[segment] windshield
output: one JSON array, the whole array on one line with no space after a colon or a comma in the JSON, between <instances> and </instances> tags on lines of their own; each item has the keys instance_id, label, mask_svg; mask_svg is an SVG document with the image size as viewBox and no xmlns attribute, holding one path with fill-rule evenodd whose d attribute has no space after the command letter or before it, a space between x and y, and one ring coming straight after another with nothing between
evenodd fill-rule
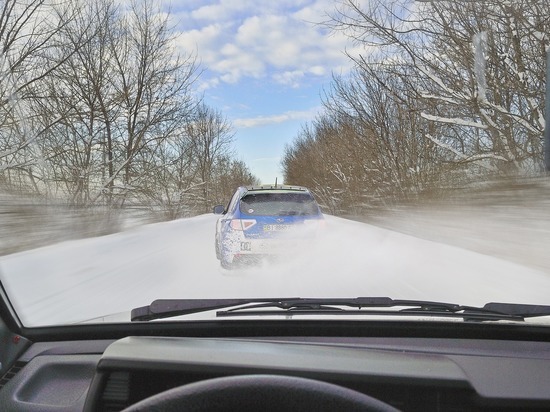
<instances>
[{"instance_id":1,"label":"windshield","mask_svg":"<svg viewBox=\"0 0 550 412\"><path fill-rule=\"evenodd\" d=\"M240 204L240 209L243 214L252 215L315 215L319 213L318 207L311 195L300 193L262 193L258 194L249 194L242 198Z\"/></svg>"},{"instance_id":2,"label":"windshield","mask_svg":"<svg viewBox=\"0 0 550 412\"><path fill-rule=\"evenodd\" d=\"M491 302L550 305L550 179L550 128L545 128L549 116L550 9L546 1L311 0L266 2L212 0L195 2L97 0L29 1L3 0L0 23L0 282L21 323L26 327L131 321L131 311L159 299L248 299L385 297L401 301L421 300L479 307ZM549 316L536 316L529 323L550 326ZM407 316L430 323L431 316ZM295 227L308 227L297 237ZM232 318L243 316L243 311L233 311Z\"/></svg>"}]
</instances>

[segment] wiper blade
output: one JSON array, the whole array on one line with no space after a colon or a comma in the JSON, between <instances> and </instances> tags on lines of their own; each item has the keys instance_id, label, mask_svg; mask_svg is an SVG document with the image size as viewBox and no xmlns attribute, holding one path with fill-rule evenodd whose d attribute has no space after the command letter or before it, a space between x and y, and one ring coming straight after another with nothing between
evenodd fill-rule
<instances>
[{"instance_id":1,"label":"wiper blade","mask_svg":"<svg viewBox=\"0 0 550 412\"><path fill-rule=\"evenodd\" d=\"M218 317L240 316L309 315L376 315L419 316L456 317L471 321L496 321L501 320L524 321L526 317L550 315L550 306L521 305L498 303L490 303L482 307L467 306L442 302L415 300L397 300L386 297L361 297L345 299L303 298L295 301L289 300L277 304L273 302L247 304L216 313ZM393 307L404 307L398 310L379 309ZM351 307L356 309L346 309L342 307ZM276 310L266 310L264 309L276 308Z\"/></svg>"},{"instance_id":2,"label":"wiper blade","mask_svg":"<svg viewBox=\"0 0 550 412\"><path fill-rule=\"evenodd\" d=\"M232 308L224 311L217 311L216 315L220 317L237 316L261 316L322 314L327 315L398 315L421 316L460 317L465 320L480 321L492 321L501 320L524 321L525 317L550 316L550 306L500 303L489 303L482 307L465 306L451 303L416 300L398 300L387 297L359 297L355 298L274 298L208 299L157 300L148 306L132 309L131 321L138 321L159 319L219 309ZM372 309L404 307L398 310L374 310Z\"/></svg>"},{"instance_id":3,"label":"wiper blade","mask_svg":"<svg viewBox=\"0 0 550 412\"><path fill-rule=\"evenodd\" d=\"M546 305L520 304L502 303L492 302L484 305L483 309L491 311L497 313L503 313L511 315L520 316L524 318L537 317L550 316L550 306Z\"/></svg>"}]
</instances>

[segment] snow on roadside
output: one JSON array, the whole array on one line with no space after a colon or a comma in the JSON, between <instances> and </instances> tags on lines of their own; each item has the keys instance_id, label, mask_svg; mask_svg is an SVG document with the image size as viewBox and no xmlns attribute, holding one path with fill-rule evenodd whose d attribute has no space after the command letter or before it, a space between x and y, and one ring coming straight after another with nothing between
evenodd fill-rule
<instances>
[{"instance_id":1,"label":"snow on roadside","mask_svg":"<svg viewBox=\"0 0 550 412\"><path fill-rule=\"evenodd\" d=\"M215 215L204 215L193 218L149 225L109 236L73 241L11 255L0 258L0 277L16 309L25 326L38 326L81 321L146 305L159 298L276 297L302 296L306 297L381 296L406 299L425 299L473 305L481 305L490 301L550 304L550 276L540 271L448 245L429 241L369 225L329 216L323 236L314 243L309 242L279 263L232 271L221 269L214 253L214 239Z\"/></svg>"}]
</instances>

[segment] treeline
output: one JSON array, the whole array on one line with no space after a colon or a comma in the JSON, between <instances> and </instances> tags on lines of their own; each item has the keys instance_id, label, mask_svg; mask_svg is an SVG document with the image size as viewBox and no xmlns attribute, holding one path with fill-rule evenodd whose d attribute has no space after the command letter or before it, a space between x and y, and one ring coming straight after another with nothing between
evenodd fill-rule
<instances>
[{"instance_id":1,"label":"treeline","mask_svg":"<svg viewBox=\"0 0 550 412\"><path fill-rule=\"evenodd\" d=\"M202 103L192 87L201 73L193 53L181 55L168 17L154 2L101 0L89 2L77 0L36 0L32 1L4 0L0 5L0 188L11 193L31 194L85 208L103 206L109 208L141 207L150 209L168 219L210 211L212 205L227 200L236 185L253 183L256 179L243 162L235 159L232 153L233 128L221 112Z\"/></svg>"},{"instance_id":2,"label":"treeline","mask_svg":"<svg viewBox=\"0 0 550 412\"><path fill-rule=\"evenodd\" d=\"M325 93L323 113L313 122L307 125L287 149L282 163L286 182L292 184L300 183L311 187L327 210L340 214L358 214L372 208L432 195L500 176L534 175L543 171L544 97L545 92L546 52L550 43L550 6L543 0L519 0L511 2L491 0L448 2L444 1L376 0L365 2L343 0L325 24L331 29L343 32L364 50L360 55L349 55L355 66L349 77L335 76L329 90Z\"/></svg>"}]
</instances>

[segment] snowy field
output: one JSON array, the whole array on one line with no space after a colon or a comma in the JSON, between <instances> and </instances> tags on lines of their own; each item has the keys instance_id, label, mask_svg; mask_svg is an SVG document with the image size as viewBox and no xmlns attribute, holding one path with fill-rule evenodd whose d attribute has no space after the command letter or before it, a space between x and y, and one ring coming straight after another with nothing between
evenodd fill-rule
<instances>
[{"instance_id":1,"label":"snowy field","mask_svg":"<svg viewBox=\"0 0 550 412\"><path fill-rule=\"evenodd\" d=\"M215 215L203 215L193 218L145 226L113 235L67 242L2 257L0 263L2 281L24 324L33 326L82 321L146 305L159 298L268 297L329 297L386 296L398 299L425 299L480 306L489 301L550 304L550 274L542 270L453 246L426 240L365 224L328 216L324 235L314 243L308 243L283 262L233 271L221 269L214 252Z\"/></svg>"},{"instance_id":2,"label":"snowy field","mask_svg":"<svg viewBox=\"0 0 550 412\"><path fill-rule=\"evenodd\" d=\"M475 190L455 191L449 198L393 209L389 208L382 212L371 216L368 223L434 241L445 243L517 263L550 273L550 180L546 177L539 178L497 181Z\"/></svg>"}]
</instances>

